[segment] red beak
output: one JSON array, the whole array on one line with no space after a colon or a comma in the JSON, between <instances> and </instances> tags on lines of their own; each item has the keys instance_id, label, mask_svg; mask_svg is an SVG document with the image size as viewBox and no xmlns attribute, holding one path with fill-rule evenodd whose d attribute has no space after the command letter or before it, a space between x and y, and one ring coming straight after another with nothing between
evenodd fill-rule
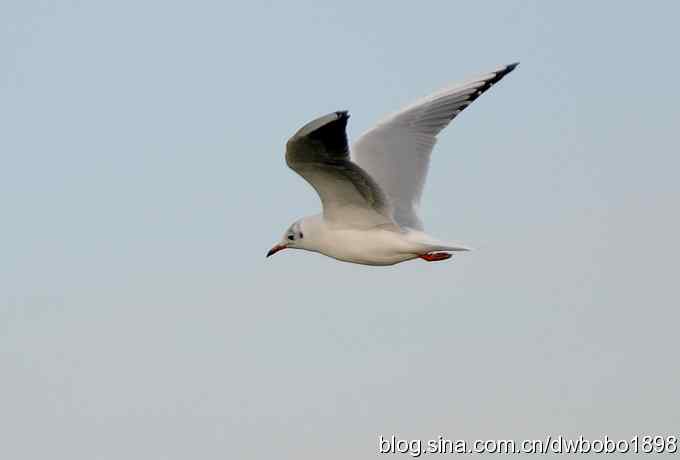
<instances>
[{"instance_id":1,"label":"red beak","mask_svg":"<svg viewBox=\"0 0 680 460\"><path fill-rule=\"evenodd\" d=\"M283 245L277 245L268 251L266 257L269 257L282 250L287 248L287 246Z\"/></svg>"}]
</instances>

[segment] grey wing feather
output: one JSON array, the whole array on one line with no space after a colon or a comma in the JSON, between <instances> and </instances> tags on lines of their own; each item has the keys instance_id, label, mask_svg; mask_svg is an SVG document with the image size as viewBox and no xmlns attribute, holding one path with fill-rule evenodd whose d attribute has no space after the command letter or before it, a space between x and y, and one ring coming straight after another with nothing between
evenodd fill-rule
<instances>
[{"instance_id":1,"label":"grey wing feather","mask_svg":"<svg viewBox=\"0 0 680 460\"><path fill-rule=\"evenodd\" d=\"M317 192L322 202L324 219L334 224L356 227L370 227L392 223L390 205L384 193L368 173L350 160L346 131L346 127L349 116L346 111L338 111L314 120L304 126L291 137L286 146L286 161L289 167L305 179Z\"/></svg>"}]
</instances>

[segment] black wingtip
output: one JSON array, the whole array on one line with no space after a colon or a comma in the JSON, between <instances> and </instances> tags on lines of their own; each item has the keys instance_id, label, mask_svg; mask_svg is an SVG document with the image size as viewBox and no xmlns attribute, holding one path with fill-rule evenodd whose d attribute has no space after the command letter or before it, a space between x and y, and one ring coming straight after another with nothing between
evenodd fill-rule
<instances>
[{"instance_id":1,"label":"black wingtip","mask_svg":"<svg viewBox=\"0 0 680 460\"><path fill-rule=\"evenodd\" d=\"M466 100L469 103L463 107L458 111L454 115L454 116L467 107L482 94L492 87L493 85L497 83L505 76L514 70L518 65L519 65L519 61L499 68L495 71L490 73L491 78L484 80L482 84L477 88L477 90L469 95Z\"/></svg>"},{"instance_id":2,"label":"black wingtip","mask_svg":"<svg viewBox=\"0 0 680 460\"><path fill-rule=\"evenodd\" d=\"M496 83L506 75L513 71L519 64L519 62L515 62L506 66L497 72L496 76L493 80L493 83Z\"/></svg>"},{"instance_id":3,"label":"black wingtip","mask_svg":"<svg viewBox=\"0 0 680 460\"><path fill-rule=\"evenodd\" d=\"M484 92L499 81L504 77L515 69L520 62L515 62L500 69L496 71L493 78L489 79L485 85L479 89L479 94Z\"/></svg>"},{"instance_id":4,"label":"black wingtip","mask_svg":"<svg viewBox=\"0 0 680 460\"><path fill-rule=\"evenodd\" d=\"M349 115L347 111L335 111L336 119L332 119L313 131L307 134L310 139L314 139L322 142L329 155L343 157L348 153L348 146L346 132L346 128Z\"/></svg>"}]
</instances>

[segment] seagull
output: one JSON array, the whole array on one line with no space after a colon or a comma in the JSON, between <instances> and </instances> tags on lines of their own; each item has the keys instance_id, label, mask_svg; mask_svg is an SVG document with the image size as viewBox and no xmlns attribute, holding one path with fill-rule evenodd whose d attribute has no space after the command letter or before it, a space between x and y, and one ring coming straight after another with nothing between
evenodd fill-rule
<instances>
[{"instance_id":1,"label":"seagull","mask_svg":"<svg viewBox=\"0 0 680 460\"><path fill-rule=\"evenodd\" d=\"M418 209L429 166L430 157L438 135L455 117L483 93L513 70L519 63L513 63L459 84L451 86L420 100L385 118L355 141L350 152L346 132L349 115L347 111L337 111L318 118L301 127L287 142L285 156L287 165L315 189L322 203L323 213L298 219L285 232L281 240L267 253L267 257L287 248L317 252L340 261L375 266L387 266L418 258L430 262L448 260L453 252L470 250L463 245L442 241L425 233Z\"/></svg>"}]
</instances>

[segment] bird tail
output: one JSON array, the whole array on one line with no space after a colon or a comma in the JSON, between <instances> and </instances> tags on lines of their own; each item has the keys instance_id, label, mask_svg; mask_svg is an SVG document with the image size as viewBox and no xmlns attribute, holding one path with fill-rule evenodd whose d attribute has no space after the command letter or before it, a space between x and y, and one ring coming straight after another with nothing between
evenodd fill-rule
<instances>
[{"instance_id":1,"label":"bird tail","mask_svg":"<svg viewBox=\"0 0 680 460\"><path fill-rule=\"evenodd\" d=\"M420 231L411 231L410 236L414 242L423 245L425 250L429 252L438 251L448 251L452 252L461 251L469 251L473 249L458 242L444 242L424 233Z\"/></svg>"},{"instance_id":2,"label":"bird tail","mask_svg":"<svg viewBox=\"0 0 680 460\"><path fill-rule=\"evenodd\" d=\"M463 245L459 243L442 243L440 244L435 244L431 247L430 251L449 251L453 252L460 251L471 251L472 248Z\"/></svg>"}]
</instances>

